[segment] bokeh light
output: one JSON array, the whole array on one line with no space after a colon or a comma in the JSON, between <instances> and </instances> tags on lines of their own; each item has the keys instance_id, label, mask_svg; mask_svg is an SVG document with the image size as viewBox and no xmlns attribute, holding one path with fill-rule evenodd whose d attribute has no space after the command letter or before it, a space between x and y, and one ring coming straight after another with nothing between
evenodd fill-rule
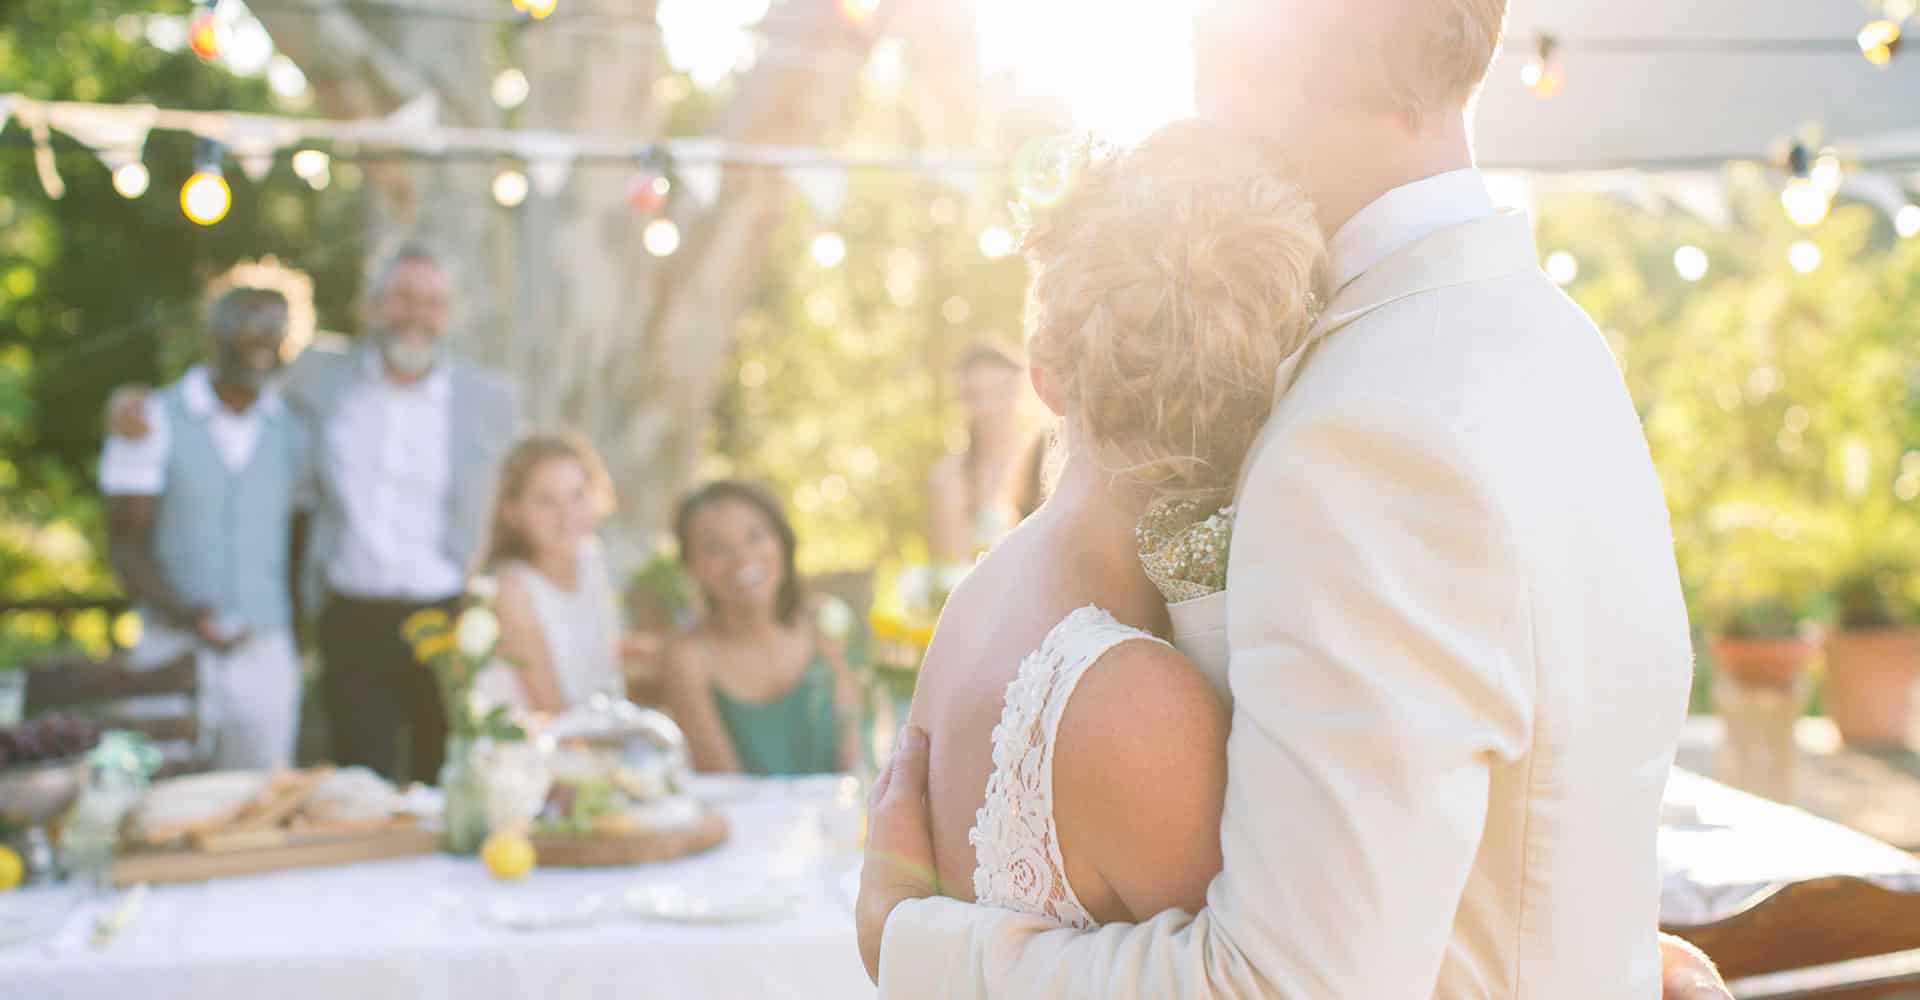
<instances>
[{"instance_id":1,"label":"bokeh light","mask_svg":"<svg viewBox=\"0 0 1920 1000\"><path fill-rule=\"evenodd\" d=\"M1691 245L1683 245L1674 252L1673 263L1676 271L1683 280L1689 282L1697 282L1703 279L1710 269L1710 260L1708 254L1699 247Z\"/></svg>"},{"instance_id":2,"label":"bokeh light","mask_svg":"<svg viewBox=\"0 0 1920 1000\"><path fill-rule=\"evenodd\" d=\"M838 267L845 259L847 248L844 239L836 233L828 232L816 236L811 245L810 252L812 259L822 267L831 268Z\"/></svg>"},{"instance_id":3,"label":"bokeh light","mask_svg":"<svg viewBox=\"0 0 1920 1000\"><path fill-rule=\"evenodd\" d=\"M1544 269L1549 278L1557 284L1563 286L1570 284L1577 279L1579 272L1579 264L1577 258L1569 252L1562 250L1551 253L1546 259Z\"/></svg>"},{"instance_id":4,"label":"bokeh light","mask_svg":"<svg viewBox=\"0 0 1920 1000\"><path fill-rule=\"evenodd\" d=\"M527 176L521 170L509 168L498 173L492 183L492 194L497 203L503 207L514 208L524 203L529 194L530 186Z\"/></svg>"},{"instance_id":5,"label":"bokeh light","mask_svg":"<svg viewBox=\"0 0 1920 1000\"><path fill-rule=\"evenodd\" d=\"M150 174L148 168L139 159L119 166L113 171L112 182L115 189L122 197L130 199L139 198L148 190L150 183Z\"/></svg>"},{"instance_id":6,"label":"bokeh light","mask_svg":"<svg viewBox=\"0 0 1920 1000\"><path fill-rule=\"evenodd\" d=\"M1819 268L1822 262L1822 252L1818 246L1810 241L1802 240L1793 243L1789 248L1788 257L1790 265L1799 273L1810 274Z\"/></svg>"},{"instance_id":7,"label":"bokeh light","mask_svg":"<svg viewBox=\"0 0 1920 1000\"><path fill-rule=\"evenodd\" d=\"M203 169L192 174L182 187L180 199L182 210L186 217L197 224L207 226L216 224L226 217L231 207L231 189L218 169Z\"/></svg>"},{"instance_id":8,"label":"bokeh light","mask_svg":"<svg viewBox=\"0 0 1920 1000\"><path fill-rule=\"evenodd\" d=\"M679 249L681 242L681 235L677 226L672 220L663 218L651 221L643 231L643 244L648 252L657 258L671 256Z\"/></svg>"}]
</instances>

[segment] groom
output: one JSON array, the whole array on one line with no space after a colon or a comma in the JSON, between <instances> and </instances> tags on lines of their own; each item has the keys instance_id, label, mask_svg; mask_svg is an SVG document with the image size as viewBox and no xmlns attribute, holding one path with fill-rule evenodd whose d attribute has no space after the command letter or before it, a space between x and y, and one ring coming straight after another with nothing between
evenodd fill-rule
<instances>
[{"instance_id":1,"label":"groom","mask_svg":"<svg viewBox=\"0 0 1920 1000\"><path fill-rule=\"evenodd\" d=\"M1222 840L1224 866L1202 910L1081 933L1023 915L937 898L913 873L933 868L925 801L926 737L913 730L876 790L858 914L863 952L886 996L1422 998L1724 996L1708 965L1676 941L1654 949L1660 891L1654 844L1660 804L1687 698L1691 650L1662 493L1617 366L1591 322L1541 275L1527 219L1496 212L1472 160L1467 110L1497 50L1507 0L1267 0L1226 4L1199 22L1199 99L1203 113L1289 155L1331 236L1331 300L1305 358L1282 369L1277 406L1244 474L1227 593L1179 616L1183 640L1226 641L1234 706Z\"/></svg>"}]
</instances>

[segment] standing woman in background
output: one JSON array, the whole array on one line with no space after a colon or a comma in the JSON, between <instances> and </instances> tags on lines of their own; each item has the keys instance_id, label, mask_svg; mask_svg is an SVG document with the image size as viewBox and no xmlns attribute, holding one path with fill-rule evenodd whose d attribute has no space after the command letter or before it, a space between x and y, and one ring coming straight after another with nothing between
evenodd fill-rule
<instances>
[{"instance_id":1,"label":"standing woman in background","mask_svg":"<svg viewBox=\"0 0 1920 1000\"><path fill-rule=\"evenodd\" d=\"M704 594L705 616L698 626L674 640L667 653L667 706L686 733L695 768L700 772L784 775L827 773L851 769L858 749L859 694L842 648L819 631L816 616L805 600L795 568L796 537L782 510L766 492L742 482L720 481L705 486L682 502L674 526L683 563Z\"/></svg>"},{"instance_id":2,"label":"standing woman in background","mask_svg":"<svg viewBox=\"0 0 1920 1000\"><path fill-rule=\"evenodd\" d=\"M943 562L971 563L977 554L998 542L1030 511L1022 494L1029 492L1024 465L1032 461L1034 444L1021 419L1022 399L1028 388L1026 367L998 347L982 342L969 350L956 369L959 401L967 417L967 446L964 452L946 457L935 466L929 478L929 541L934 559Z\"/></svg>"}]
</instances>

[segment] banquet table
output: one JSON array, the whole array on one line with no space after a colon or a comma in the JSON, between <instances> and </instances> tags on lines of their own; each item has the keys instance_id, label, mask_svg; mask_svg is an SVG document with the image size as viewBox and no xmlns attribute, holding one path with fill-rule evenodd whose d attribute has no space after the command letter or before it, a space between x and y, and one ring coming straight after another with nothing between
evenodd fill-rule
<instances>
[{"instance_id":1,"label":"banquet table","mask_svg":"<svg viewBox=\"0 0 1920 1000\"><path fill-rule=\"evenodd\" d=\"M859 824L858 792L836 778L703 781L696 794L715 803L731 821L732 839L716 852L662 864L612 869L538 869L520 883L498 883L472 858L429 856L150 888L133 919L104 949L90 946L95 919L121 897L94 898L79 904L46 939L0 951L0 997L40 1000L340 1000L561 1000L574 997L855 998L874 994L858 956L852 918ZM586 919L591 907L635 895L684 910L688 900L707 904L706 918L644 919L622 914Z\"/></svg>"},{"instance_id":2,"label":"banquet table","mask_svg":"<svg viewBox=\"0 0 1920 1000\"><path fill-rule=\"evenodd\" d=\"M521 883L496 883L474 859L432 856L152 888L134 919L103 949L87 942L94 920L119 897L93 898L75 908L42 940L0 951L0 997L42 1000L217 1000L365 998L369 1000L538 1000L597 997L860 997L874 994L857 956L852 918L860 811L858 790L841 778L702 780L695 792L726 812L734 835L717 852L665 864L602 870L539 869ZM1670 777L1660 832L1663 923L1687 928L1735 918L1771 890L1843 873L1913 899L1920 914L1920 864L1904 852L1819 818L1675 769ZM636 895L649 900L704 900L712 910L710 922L590 914L593 905Z\"/></svg>"}]
</instances>

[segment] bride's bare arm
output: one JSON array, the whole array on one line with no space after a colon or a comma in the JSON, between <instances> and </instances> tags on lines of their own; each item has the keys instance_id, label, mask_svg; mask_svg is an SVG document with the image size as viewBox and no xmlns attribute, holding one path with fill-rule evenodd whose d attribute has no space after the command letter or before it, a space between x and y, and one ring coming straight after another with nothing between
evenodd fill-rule
<instances>
[{"instance_id":1,"label":"bride's bare arm","mask_svg":"<svg viewBox=\"0 0 1920 1000\"><path fill-rule=\"evenodd\" d=\"M1205 906L1207 888L1222 867L1219 829L1225 789L1228 712L1199 671L1181 653L1157 643L1136 640L1114 648L1083 676L1063 712L1054 749L1054 809L1069 881L1097 920L1138 922L1170 908L1195 913Z\"/></svg>"}]
</instances>

